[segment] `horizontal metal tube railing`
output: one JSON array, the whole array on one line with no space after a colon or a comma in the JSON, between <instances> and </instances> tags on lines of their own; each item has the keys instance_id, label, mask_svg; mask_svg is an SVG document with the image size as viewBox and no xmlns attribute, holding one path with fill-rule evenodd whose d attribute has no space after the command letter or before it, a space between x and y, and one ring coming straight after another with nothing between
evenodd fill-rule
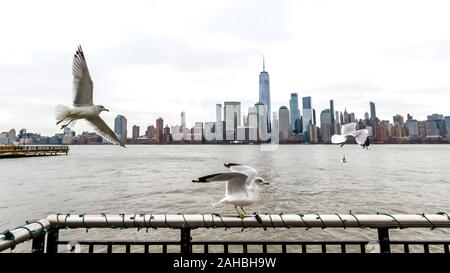
<instances>
[{"instance_id":1,"label":"horizontal metal tube railing","mask_svg":"<svg viewBox=\"0 0 450 273\"><path fill-rule=\"evenodd\" d=\"M447 213L429 214L351 214L265 214L253 215L240 219L237 215L213 214L100 214L88 215L54 214L38 222L21 227L0 236L0 251L13 247L22 242L41 236L45 230L56 230L62 228L168 228L181 229L210 228L214 227L221 228L345 228L372 228L384 233L379 234L380 238L384 237L388 240L387 228L450 228L450 219Z\"/></svg>"},{"instance_id":2,"label":"horizontal metal tube railing","mask_svg":"<svg viewBox=\"0 0 450 273\"><path fill-rule=\"evenodd\" d=\"M2 235L0 235L0 252L4 250L9 248L13 248L14 246L29 240L45 235L45 231L49 229L51 226L50 222L46 219L43 219L36 222L25 225L26 226L19 227L11 231L9 231Z\"/></svg>"},{"instance_id":3,"label":"horizontal metal tube railing","mask_svg":"<svg viewBox=\"0 0 450 273\"><path fill-rule=\"evenodd\" d=\"M279 227L302 228L352 228L356 227L373 228L450 228L450 220L447 215L437 214L418 214L414 215L410 214L375 214L338 214L266 214L252 215L241 219L235 215L205 214L142 214L134 215L130 214L112 215L60 215L51 215L46 218L54 226L58 226L72 228L109 228L113 227L120 228L190 228L220 227L225 228L264 228Z\"/></svg>"}]
</instances>

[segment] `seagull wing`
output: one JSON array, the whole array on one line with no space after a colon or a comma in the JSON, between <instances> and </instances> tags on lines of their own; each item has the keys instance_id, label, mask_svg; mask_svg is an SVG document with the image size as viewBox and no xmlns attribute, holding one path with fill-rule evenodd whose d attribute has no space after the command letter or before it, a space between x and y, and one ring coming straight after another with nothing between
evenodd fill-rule
<instances>
[{"instance_id":1,"label":"seagull wing","mask_svg":"<svg viewBox=\"0 0 450 273\"><path fill-rule=\"evenodd\" d=\"M93 83L90 76L84 54L80 46L79 46L74 56L73 63L73 72L72 70L73 78L73 94L74 92L73 105L76 106L88 106L93 105Z\"/></svg>"},{"instance_id":2,"label":"seagull wing","mask_svg":"<svg viewBox=\"0 0 450 273\"><path fill-rule=\"evenodd\" d=\"M335 134L331 138L331 142L334 144L340 144L345 143L347 139L344 136Z\"/></svg>"},{"instance_id":3,"label":"seagull wing","mask_svg":"<svg viewBox=\"0 0 450 273\"><path fill-rule=\"evenodd\" d=\"M248 178L246 182L249 184L253 182L257 175L257 171L252 167L248 165L237 164L233 163L227 163L229 164L224 164L231 172L235 172L245 174Z\"/></svg>"},{"instance_id":4,"label":"seagull wing","mask_svg":"<svg viewBox=\"0 0 450 273\"><path fill-rule=\"evenodd\" d=\"M365 143L369 135L369 131L366 129L362 129L357 131L356 130L355 136L356 142L360 145L366 144Z\"/></svg>"},{"instance_id":5,"label":"seagull wing","mask_svg":"<svg viewBox=\"0 0 450 273\"><path fill-rule=\"evenodd\" d=\"M218 173L205 176L204 176L192 181L193 182L201 183L221 181L227 181L226 186L226 195L231 195L235 193L240 193L245 192L245 187L246 187L245 183L247 180L248 176L242 173L236 172L231 172L227 173Z\"/></svg>"},{"instance_id":6,"label":"seagull wing","mask_svg":"<svg viewBox=\"0 0 450 273\"><path fill-rule=\"evenodd\" d=\"M350 135L354 134L356 130L356 123L348 123L350 124L346 124L342 125L341 131L341 135L343 136Z\"/></svg>"},{"instance_id":7,"label":"seagull wing","mask_svg":"<svg viewBox=\"0 0 450 273\"><path fill-rule=\"evenodd\" d=\"M97 117L93 118L87 119L95 128L97 132L98 133L104 138L114 144L121 145L119 146L125 147L125 145L119 140L117 136L108 126L104 121L104 120L99 117Z\"/></svg>"}]
</instances>

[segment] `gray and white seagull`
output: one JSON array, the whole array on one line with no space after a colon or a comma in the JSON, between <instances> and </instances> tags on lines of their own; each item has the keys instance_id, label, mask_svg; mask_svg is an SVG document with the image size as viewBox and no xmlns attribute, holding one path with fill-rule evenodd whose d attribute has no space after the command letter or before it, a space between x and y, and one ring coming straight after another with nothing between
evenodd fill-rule
<instances>
[{"instance_id":1,"label":"gray and white seagull","mask_svg":"<svg viewBox=\"0 0 450 273\"><path fill-rule=\"evenodd\" d=\"M73 107L70 107L62 105L57 105L55 111L57 121L57 125L63 122L68 122L61 126L61 129L75 123L76 120L81 119L86 119L102 137L112 143L125 147L125 145L120 141L116 135L108 126L100 116L101 111L110 111L102 105L93 105L93 83L91 79L84 54L80 45L74 55L72 71L73 77Z\"/></svg>"},{"instance_id":2,"label":"gray and white seagull","mask_svg":"<svg viewBox=\"0 0 450 273\"><path fill-rule=\"evenodd\" d=\"M242 219L246 216L246 212L243 210L243 206L247 206L257 201L259 196L259 184L270 184L265 182L263 178L257 176L257 171L250 166L233 163L227 163L223 165L228 168L230 172L213 174L201 177L192 181L196 183L201 183L221 181L226 181L226 186L225 197L217 203L212 205L215 206L225 203L234 205L240 218Z\"/></svg>"}]
</instances>

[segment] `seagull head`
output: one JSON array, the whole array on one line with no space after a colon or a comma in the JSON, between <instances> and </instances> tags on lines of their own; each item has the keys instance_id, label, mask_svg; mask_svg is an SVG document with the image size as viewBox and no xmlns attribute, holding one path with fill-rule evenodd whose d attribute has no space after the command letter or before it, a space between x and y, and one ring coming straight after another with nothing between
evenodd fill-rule
<instances>
[{"instance_id":1,"label":"seagull head","mask_svg":"<svg viewBox=\"0 0 450 273\"><path fill-rule=\"evenodd\" d=\"M259 184L268 185L269 183L270 182L266 182L262 177L256 177L254 181Z\"/></svg>"},{"instance_id":2,"label":"seagull head","mask_svg":"<svg viewBox=\"0 0 450 273\"><path fill-rule=\"evenodd\" d=\"M102 105L98 105L97 107L99 112L106 111L110 112L109 111L109 110Z\"/></svg>"}]
</instances>

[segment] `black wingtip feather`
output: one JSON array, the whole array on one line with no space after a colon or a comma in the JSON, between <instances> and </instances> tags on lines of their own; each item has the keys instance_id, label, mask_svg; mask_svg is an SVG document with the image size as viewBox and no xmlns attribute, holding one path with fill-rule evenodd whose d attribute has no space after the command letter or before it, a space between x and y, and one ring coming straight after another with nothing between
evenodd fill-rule
<instances>
[{"instance_id":1,"label":"black wingtip feather","mask_svg":"<svg viewBox=\"0 0 450 273\"><path fill-rule=\"evenodd\" d=\"M234 163L225 163L224 166L228 168L232 167L233 166L237 166L242 164Z\"/></svg>"}]
</instances>

